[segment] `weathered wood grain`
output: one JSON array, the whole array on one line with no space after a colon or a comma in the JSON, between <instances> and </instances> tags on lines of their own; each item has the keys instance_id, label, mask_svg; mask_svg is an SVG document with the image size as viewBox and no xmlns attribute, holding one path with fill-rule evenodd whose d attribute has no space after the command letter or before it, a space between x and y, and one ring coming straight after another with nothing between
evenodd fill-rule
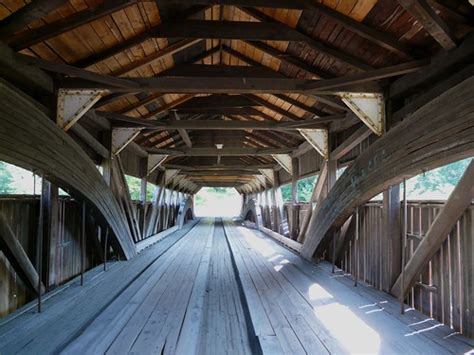
<instances>
[{"instance_id":1,"label":"weathered wood grain","mask_svg":"<svg viewBox=\"0 0 474 355\"><path fill-rule=\"evenodd\" d=\"M15 236L12 230L8 224L4 216L0 214L0 245L1 249L7 256L10 262L14 267L17 273L22 276L24 282L30 286L33 291L38 292L38 274L25 251ZM42 284L41 289L41 293L45 292Z\"/></svg>"},{"instance_id":2,"label":"weathered wood grain","mask_svg":"<svg viewBox=\"0 0 474 355\"><path fill-rule=\"evenodd\" d=\"M471 203L474 198L474 162L471 162L458 184L451 194L446 203L434 220L432 224L414 252L404 269L404 280L403 285L400 276L396 281L390 292L398 297L401 293L406 294L407 290L412 286L423 267L425 266L438 250L459 218L460 218L466 209Z\"/></svg>"},{"instance_id":3,"label":"weathered wood grain","mask_svg":"<svg viewBox=\"0 0 474 355\"><path fill-rule=\"evenodd\" d=\"M80 147L62 130L58 127L31 101L14 90L6 82L0 82L0 159L17 165L27 169L40 171L48 180L56 182L61 186L69 189L78 198L86 200L97 209L110 226L116 237L115 245L127 259L136 254L135 247L132 242L129 229L125 223L125 217L121 211L115 198L94 164Z\"/></svg>"},{"instance_id":4,"label":"weathered wood grain","mask_svg":"<svg viewBox=\"0 0 474 355\"><path fill-rule=\"evenodd\" d=\"M318 213L312 218L301 254L306 258L311 259L318 246L329 230L331 226L341 226L356 206L364 202L394 184L398 183L405 177L410 177L427 170L459 159L471 156L474 152L474 98L472 94L472 86L474 81L472 77L447 91L436 99L421 108L372 145L357 158L336 183Z\"/></svg>"}]
</instances>

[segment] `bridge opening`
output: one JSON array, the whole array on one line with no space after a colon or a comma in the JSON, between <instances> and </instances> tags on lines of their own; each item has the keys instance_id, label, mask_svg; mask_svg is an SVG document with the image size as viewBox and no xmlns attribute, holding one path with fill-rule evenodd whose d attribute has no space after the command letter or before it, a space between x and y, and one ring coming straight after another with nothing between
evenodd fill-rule
<instances>
[{"instance_id":1,"label":"bridge opening","mask_svg":"<svg viewBox=\"0 0 474 355\"><path fill-rule=\"evenodd\" d=\"M239 193L234 188L220 187L203 187L195 196L195 212L196 216L201 217L207 216L210 217L234 217L240 215L242 204L242 199Z\"/></svg>"}]
</instances>

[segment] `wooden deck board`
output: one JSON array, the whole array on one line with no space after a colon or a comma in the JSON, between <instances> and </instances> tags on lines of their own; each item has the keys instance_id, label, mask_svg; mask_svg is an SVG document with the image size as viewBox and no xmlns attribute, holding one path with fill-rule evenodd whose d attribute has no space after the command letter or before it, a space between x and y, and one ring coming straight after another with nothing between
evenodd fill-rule
<instances>
[{"instance_id":1,"label":"wooden deck board","mask_svg":"<svg viewBox=\"0 0 474 355\"><path fill-rule=\"evenodd\" d=\"M348 352L417 353L465 353L473 350L472 341L459 335L443 325L413 310L403 316L399 314L399 306L397 300L387 294L366 286L353 287L353 281L341 274L331 274L331 267L328 263L311 264L262 233L257 231L226 223L226 233L235 240L231 248L241 253L244 249L245 256L254 263L265 266L268 271L265 277L267 283L270 276L276 279L293 304L287 308L287 312L293 313L291 319L287 317L302 344L301 334L304 329L307 335L308 330L303 328L298 329L297 316L302 314L326 348L332 353ZM260 294L262 303L268 302L265 298L275 297L275 293ZM276 337L281 342L280 336L277 332ZM259 272L266 272L260 267ZM274 327L274 320L270 320ZM244 245L243 249L238 244Z\"/></svg>"},{"instance_id":2,"label":"wooden deck board","mask_svg":"<svg viewBox=\"0 0 474 355\"><path fill-rule=\"evenodd\" d=\"M107 273L96 269L87 274L85 287L80 287L75 280L62 292L45 300L43 313L37 314L32 308L0 324L0 353L43 353L60 352L68 354L180 353L191 354L250 354L260 348L264 354L351 353L462 353L474 350L473 341L455 334L448 328L411 309L401 316L397 299L360 283L354 288L352 280L341 273L332 274L328 263L311 264L263 233L237 225L227 220L224 224L207 219L193 226L189 225L161 240L130 261L113 263Z\"/></svg>"},{"instance_id":3,"label":"wooden deck board","mask_svg":"<svg viewBox=\"0 0 474 355\"><path fill-rule=\"evenodd\" d=\"M0 354L10 354L18 352L31 353L46 353L60 350L96 315L98 311L109 304L121 291L130 282L141 272L185 234L189 230L185 228L145 251L138 257L126 262L120 262L114 268L102 273L93 280L85 279L85 286L81 287L78 280L70 287L56 296L46 300L43 304L43 310L41 314L36 313L36 308L22 314L0 327Z\"/></svg>"},{"instance_id":4,"label":"wooden deck board","mask_svg":"<svg viewBox=\"0 0 474 355\"><path fill-rule=\"evenodd\" d=\"M207 281L207 294L204 310L204 318L203 327L206 331L202 334L199 349L200 354L218 354L227 353L240 354L251 353L251 346L247 334L247 326L244 311L240 297L237 283L231 261L231 257L222 227L218 224L215 231L210 264L209 277Z\"/></svg>"}]
</instances>

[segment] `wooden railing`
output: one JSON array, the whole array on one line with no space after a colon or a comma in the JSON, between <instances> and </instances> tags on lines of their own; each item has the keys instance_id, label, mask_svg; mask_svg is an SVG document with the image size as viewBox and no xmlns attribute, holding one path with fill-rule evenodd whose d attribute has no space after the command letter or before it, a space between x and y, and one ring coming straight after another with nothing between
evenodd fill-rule
<instances>
[{"instance_id":1,"label":"wooden railing","mask_svg":"<svg viewBox=\"0 0 474 355\"><path fill-rule=\"evenodd\" d=\"M474 203L458 221L439 250L419 276L417 283L408 294L407 301L408 305L468 336L474 336L474 316L472 312L474 295L474 223ZM355 276L355 270L358 270L358 279L363 280L378 289L387 291L387 271L393 256L390 252L389 241L383 229L383 208L381 202L371 202L360 208L360 238L356 249L352 238L338 263L344 271ZM407 263L444 203L435 201L410 201L408 205L408 228ZM355 262L357 252L359 264L357 269Z\"/></svg>"},{"instance_id":2,"label":"wooden railing","mask_svg":"<svg viewBox=\"0 0 474 355\"><path fill-rule=\"evenodd\" d=\"M51 254L55 258L51 261L52 265L48 274L49 280L47 284L52 288L63 284L81 273L81 255L80 246L81 224L81 206L71 198L61 197L58 204L58 229L54 231L56 240L55 245L49 246ZM39 197L16 195L0 197L0 214L4 215L10 226L32 263L36 265L37 255L36 250L38 213L39 207ZM32 299L34 294L24 283L16 273L2 252L0 251L0 301L0 317L10 313ZM97 226L93 223L87 223L86 237L87 235L85 266L88 269L100 263L100 252L89 242L92 238L91 234L97 231Z\"/></svg>"},{"instance_id":3,"label":"wooden railing","mask_svg":"<svg viewBox=\"0 0 474 355\"><path fill-rule=\"evenodd\" d=\"M408 305L470 337L474 337L474 274L474 204L472 204L458 221L439 250L420 274L415 285L408 294L406 301ZM398 263L391 261L395 257L391 250L391 242L384 227L383 218L384 214L382 201L372 201L359 208L360 218L359 241L355 243L353 234L349 236L349 240L336 263L342 270L382 291L389 292L393 282L393 272L390 268ZM406 263L408 262L444 203L443 201L409 201L407 217L408 242L406 252ZM287 218L291 228L291 223L301 224L309 207L308 203L300 203L296 206L299 210L297 221ZM264 226L270 228L270 208L261 206ZM294 207L290 204L284 204L284 210L287 216L291 216L290 209ZM325 256L328 261L332 261L332 253L328 250ZM358 258L358 267L355 263Z\"/></svg>"}]
</instances>

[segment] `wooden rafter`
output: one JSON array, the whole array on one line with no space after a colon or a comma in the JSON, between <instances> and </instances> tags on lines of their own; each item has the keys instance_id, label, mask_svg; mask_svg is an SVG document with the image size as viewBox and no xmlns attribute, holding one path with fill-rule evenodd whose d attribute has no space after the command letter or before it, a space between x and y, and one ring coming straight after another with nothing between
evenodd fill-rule
<instances>
[{"instance_id":1,"label":"wooden rafter","mask_svg":"<svg viewBox=\"0 0 474 355\"><path fill-rule=\"evenodd\" d=\"M167 46L145 57L132 62L110 73L111 76L122 76L138 70L146 66L154 63L165 58L173 55L202 41L199 39L183 39Z\"/></svg>"},{"instance_id":2,"label":"wooden rafter","mask_svg":"<svg viewBox=\"0 0 474 355\"><path fill-rule=\"evenodd\" d=\"M155 117L160 114L167 111L176 106L194 97L194 95L184 95L179 98L162 106L155 110L149 112L149 113L142 116L143 119L147 119L150 118Z\"/></svg>"},{"instance_id":3,"label":"wooden rafter","mask_svg":"<svg viewBox=\"0 0 474 355\"><path fill-rule=\"evenodd\" d=\"M196 97L174 108L179 109L188 109L211 108L238 108L259 106L260 105L251 100L240 95L211 95L207 96Z\"/></svg>"},{"instance_id":4,"label":"wooden rafter","mask_svg":"<svg viewBox=\"0 0 474 355\"><path fill-rule=\"evenodd\" d=\"M429 60L417 60L419 61L414 61L373 70L363 73L359 73L348 75L342 77L318 81L314 81L306 85L307 93L312 93L314 89L315 91L328 90L338 87L342 91L344 91L344 87L348 87L352 85L360 84L387 78L401 75L413 72L425 67L429 64Z\"/></svg>"},{"instance_id":5,"label":"wooden rafter","mask_svg":"<svg viewBox=\"0 0 474 355\"><path fill-rule=\"evenodd\" d=\"M205 130L213 129L220 130L237 130L242 129L265 130L287 131L305 129L327 128L327 124L321 122L313 119L303 119L292 121L286 121L282 122L273 120L271 121L262 121L248 120L244 121L224 120L175 120L165 119L155 120L134 118L107 112L103 112L101 115L113 121L115 127L140 127L146 129L150 129L154 130L159 129L167 130L172 129L182 129Z\"/></svg>"},{"instance_id":6,"label":"wooden rafter","mask_svg":"<svg viewBox=\"0 0 474 355\"><path fill-rule=\"evenodd\" d=\"M67 17L45 25L39 28L30 29L8 38L6 42L16 50L21 50L29 47L41 42L57 36L61 34L83 25L132 5L138 1L136 0L106 0L95 7L91 7Z\"/></svg>"},{"instance_id":7,"label":"wooden rafter","mask_svg":"<svg viewBox=\"0 0 474 355\"><path fill-rule=\"evenodd\" d=\"M309 106L297 100L292 98L287 95L280 94L276 94L272 96L274 96L281 100L291 104L292 105L298 108L314 115L317 117L323 117L328 115L328 113L315 107L311 106Z\"/></svg>"},{"instance_id":8,"label":"wooden rafter","mask_svg":"<svg viewBox=\"0 0 474 355\"><path fill-rule=\"evenodd\" d=\"M352 135L347 138L335 149L331 152L330 157L331 160L338 160L345 156L348 153L359 144L371 135L373 132L364 125L355 131Z\"/></svg>"},{"instance_id":9,"label":"wooden rafter","mask_svg":"<svg viewBox=\"0 0 474 355\"><path fill-rule=\"evenodd\" d=\"M279 50L269 45L264 42L258 41L242 41L245 43L281 61L289 64L297 68L307 74L308 78L319 79L323 79L332 77L331 75L323 71L312 65L308 64L302 60L298 58L294 57L287 53L279 51Z\"/></svg>"},{"instance_id":10,"label":"wooden rafter","mask_svg":"<svg viewBox=\"0 0 474 355\"><path fill-rule=\"evenodd\" d=\"M181 138L189 149L190 147L191 149L192 145L193 145L191 140L186 129L182 128L178 128L177 130ZM175 110L174 115L176 120L178 121L180 120L180 116L179 115Z\"/></svg>"},{"instance_id":11,"label":"wooden rafter","mask_svg":"<svg viewBox=\"0 0 474 355\"><path fill-rule=\"evenodd\" d=\"M295 30L299 35L299 41L304 42L310 47L318 52L322 53L333 58L346 65L354 69L363 71L372 69L372 67L361 60L345 53L337 49L331 47L326 44L315 39L301 32ZM252 17L256 19L265 23L277 23L290 29L287 25L282 23L267 15L255 9L247 7L238 7L243 11Z\"/></svg>"},{"instance_id":12,"label":"wooden rafter","mask_svg":"<svg viewBox=\"0 0 474 355\"><path fill-rule=\"evenodd\" d=\"M229 5L243 7L282 8L287 9L297 9L316 12L324 16L329 18L342 26L364 38L386 49L408 58L410 57L410 48L406 45L400 42L395 38L385 33L372 28L341 13L328 7L321 3L308 0L266 0L262 1L240 0L187 0L189 4L211 5L209 4ZM183 3L183 1L173 0L165 0L161 3Z\"/></svg>"},{"instance_id":13,"label":"wooden rafter","mask_svg":"<svg viewBox=\"0 0 474 355\"><path fill-rule=\"evenodd\" d=\"M238 147L224 148L220 149L213 147L194 147L191 149L182 149L178 150L168 149L160 149L150 148L148 149L149 153L173 155L196 156L219 156L217 155L226 156L260 156L258 155L268 156L274 154L287 154L291 152L294 148L293 147L283 148L244 148Z\"/></svg>"},{"instance_id":14,"label":"wooden rafter","mask_svg":"<svg viewBox=\"0 0 474 355\"><path fill-rule=\"evenodd\" d=\"M152 37L152 31L161 25L157 26L147 30L123 41L106 49L74 62L73 65L81 68L85 68L101 62L122 52L129 49L139 45ZM209 7L196 6L198 7L192 7L188 10L184 12L179 14L178 18L182 19L191 17L200 13Z\"/></svg>"},{"instance_id":15,"label":"wooden rafter","mask_svg":"<svg viewBox=\"0 0 474 355\"><path fill-rule=\"evenodd\" d=\"M67 1L65 0L36 0L24 6L9 16L0 21L0 39L5 40L9 36L36 20L40 19L48 14Z\"/></svg>"},{"instance_id":16,"label":"wooden rafter","mask_svg":"<svg viewBox=\"0 0 474 355\"><path fill-rule=\"evenodd\" d=\"M443 49L448 50L452 49L456 47L456 43L454 38L446 24L436 13L426 0L399 0L399 2L423 27L441 46Z\"/></svg>"}]
</instances>

